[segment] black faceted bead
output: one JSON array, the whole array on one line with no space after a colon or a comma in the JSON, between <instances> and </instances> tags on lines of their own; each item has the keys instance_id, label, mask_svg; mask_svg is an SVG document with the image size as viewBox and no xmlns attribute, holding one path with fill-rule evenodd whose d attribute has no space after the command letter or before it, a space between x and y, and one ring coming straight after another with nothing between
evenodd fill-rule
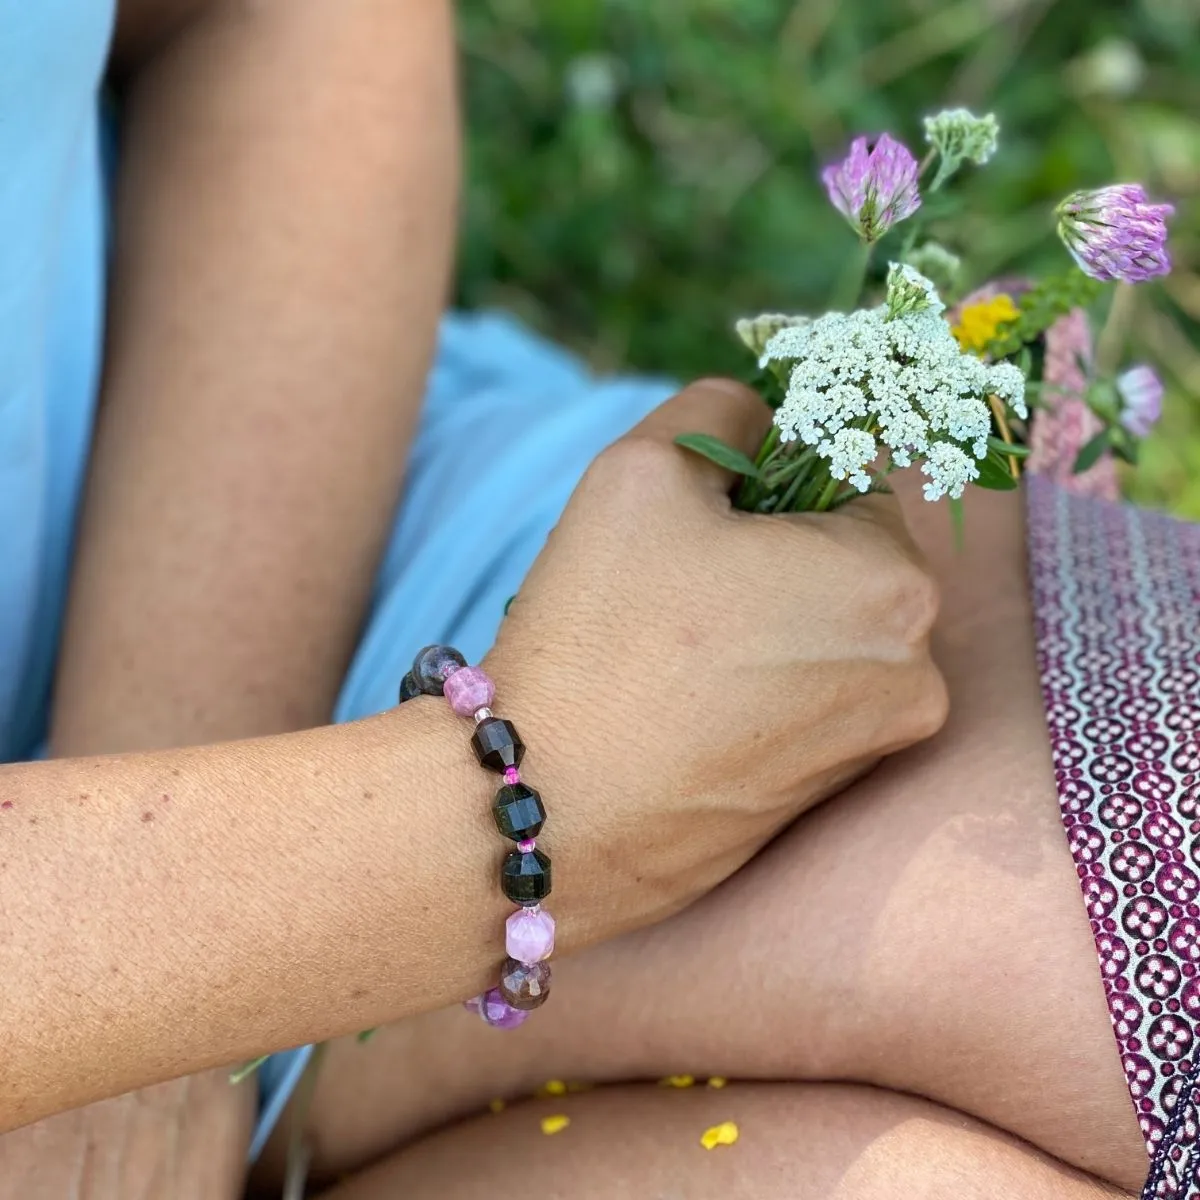
<instances>
[{"instance_id":1,"label":"black faceted bead","mask_svg":"<svg viewBox=\"0 0 1200 1200\"><path fill-rule=\"evenodd\" d=\"M538 792L522 783L500 787L492 810L500 833L507 838L517 841L536 837L542 829L545 819L545 811Z\"/></svg>"},{"instance_id":2,"label":"black faceted bead","mask_svg":"<svg viewBox=\"0 0 1200 1200\"><path fill-rule=\"evenodd\" d=\"M470 741L481 765L488 769L501 773L511 767L519 766L525 751L525 747L512 723L501 718L489 717L479 723Z\"/></svg>"},{"instance_id":3,"label":"black faceted bead","mask_svg":"<svg viewBox=\"0 0 1200 1200\"><path fill-rule=\"evenodd\" d=\"M542 851L535 850L528 853L514 851L506 857L502 870L501 888L508 899L524 907L540 903L551 891L551 861Z\"/></svg>"},{"instance_id":4,"label":"black faceted bead","mask_svg":"<svg viewBox=\"0 0 1200 1200\"><path fill-rule=\"evenodd\" d=\"M423 694L411 671L409 671L402 679L399 691L399 703L403 703Z\"/></svg>"},{"instance_id":5,"label":"black faceted bead","mask_svg":"<svg viewBox=\"0 0 1200 1200\"><path fill-rule=\"evenodd\" d=\"M412 674L421 693L442 696L445 679L456 670L467 666L466 660L460 652L449 646L441 645L430 645L422 649L413 661Z\"/></svg>"}]
</instances>

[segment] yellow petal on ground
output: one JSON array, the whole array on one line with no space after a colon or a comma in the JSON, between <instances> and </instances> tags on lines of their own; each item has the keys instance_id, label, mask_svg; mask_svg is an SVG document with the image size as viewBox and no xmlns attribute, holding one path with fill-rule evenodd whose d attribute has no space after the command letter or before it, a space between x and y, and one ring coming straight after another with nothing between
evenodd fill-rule
<instances>
[{"instance_id":1,"label":"yellow petal on ground","mask_svg":"<svg viewBox=\"0 0 1200 1200\"><path fill-rule=\"evenodd\" d=\"M688 1088L693 1086L695 1082L695 1078L691 1075L684 1074L668 1076L660 1081L660 1086L675 1088Z\"/></svg>"},{"instance_id":2,"label":"yellow petal on ground","mask_svg":"<svg viewBox=\"0 0 1200 1200\"><path fill-rule=\"evenodd\" d=\"M544 1117L540 1120L541 1131L546 1135L553 1135L558 1133L567 1128L570 1123L570 1118L562 1114L553 1115Z\"/></svg>"},{"instance_id":3,"label":"yellow petal on ground","mask_svg":"<svg viewBox=\"0 0 1200 1200\"><path fill-rule=\"evenodd\" d=\"M496 1098L489 1101L489 1110L493 1113L499 1113L503 1111L505 1107L505 1103L503 1099Z\"/></svg>"},{"instance_id":4,"label":"yellow petal on ground","mask_svg":"<svg viewBox=\"0 0 1200 1200\"><path fill-rule=\"evenodd\" d=\"M560 1096L566 1094L568 1087L566 1083L560 1080L550 1080L543 1084L538 1090L538 1096Z\"/></svg>"},{"instance_id":5,"label":"yellow petal on ground","mask_svg":"<svg viewBox=\"0 0 1200 1200\"><path fill-rule=\"evenodd\" d=\"M737 1124L731 1121L727 1121L718 1125L711 1127L704 1132L700 1140L703 1147L707 1150L711 1150L718 1146L725 1145L732 1145L738 1141L740 1134Z\"/></svg>"},{"instance_id":6,"label":"yellow petal on ground","mask_svg":"<svg viewBox=\"0 0 1200 1200\"><path fill-rule=\"evenodd\" d=\"M709 1077L707 1081L707 1086L716 1089L724 1088L727 1084L727 1079L719 1076Z\"/></svg>"}]
</instances>

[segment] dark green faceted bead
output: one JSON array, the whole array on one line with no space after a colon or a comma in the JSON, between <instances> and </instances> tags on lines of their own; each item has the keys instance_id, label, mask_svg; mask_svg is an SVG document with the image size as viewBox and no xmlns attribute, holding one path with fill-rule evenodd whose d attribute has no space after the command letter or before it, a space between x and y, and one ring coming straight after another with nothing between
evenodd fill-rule
<instances>
[{"instance_id":1,"label":"dark green faceted bead","mask_svg":"<svg viewBox=\"0 0 1200 1200\"><path fill-rule=\"evenodd\" d=\"M405 702L423 694L421 689L410 670L402 679L399 691L399 703L403 704Z\"/></svg>"},{"instance_id":2,"label":"dark green faceted bead","mask_svg":"<svg viewBox=\"0 0 1200 1200\"><path fill-rule=\"evenodd\" d=\"M542 829L545 819L545 811L538 792L522 783L500 787L492 810L500 833L507 838L517 841L536 837Z\"/></svg>"},{"instance_id":3,"label":"dark green faceted bead","mask_svg":"<svg viewBox=\"0 0 1200 1200\"><path fill-rule=\"evenodd\" d=\"M471 740L472 746L481 765L500 774L511 767L519 766L525 751L525 747L512 723L501 718L489 717L478 724Z\"/></svg>"},{"instance_id":4,"label":"dark green faceted bead","mask_svg":"<svg viewBox=\"0 0 1200 1200\"><path fill-rule=\"evenodd\" d=\"M528 853L514 851L506 857L502 869L502 889L507 898L521 906L530 906L541 902L551 892L551 861L542 851L535 850Z\"/></svg>"},{"instance_id":5,"label":"dark green faceted bead","mask_svg":"<svg viewBox=\"0 0 1200 1200\"><path fill-rule=\"evenodd\" d=\"M467 666L466 660L460 652L449 646L435 644L423 648L414 659L412 674L417 685L424 694L442 696L445 679L455 671Z\"/></svg>"}]
</instances>

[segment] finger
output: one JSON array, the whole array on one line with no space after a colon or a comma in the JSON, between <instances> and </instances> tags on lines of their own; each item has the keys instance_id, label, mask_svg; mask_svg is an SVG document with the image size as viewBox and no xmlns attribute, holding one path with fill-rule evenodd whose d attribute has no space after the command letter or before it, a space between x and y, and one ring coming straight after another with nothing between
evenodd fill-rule
<instances>
[{"instance_id":1,"label":"finger","mask_svg":"<svg viewBox=\"0 0 1200 1200\"><path fill-rule=\"evenodd\" d=\"M647 438L670 446L678 435L686 433L702 433L710 435L740 450L751 458L755 455L771 422L771 410L753 390L731 379L711 378L692 383L651 413L628 434L628 438ZM726 494L737 476L696 453L678 447L678 453L686 458L689 468L704 487Z\"/></svg>"},{"instance_id":2,"label":"finger","mask_svg":"<svg viewBox=\"0 0 1200 1200\"><path fill-rule=\"evenodd\" d=\"M908 527L901 505L896 494L876 492L856 497L838 508L832 513L806 513L784 514L783 519L805 524L815 521L825 522L833 518L837 528L843 531L850 529L856 541L865 536L870 541L883 539L898 546L908 558L915 562L923 562L923 557Z\"/></svg>"}]
</instances>

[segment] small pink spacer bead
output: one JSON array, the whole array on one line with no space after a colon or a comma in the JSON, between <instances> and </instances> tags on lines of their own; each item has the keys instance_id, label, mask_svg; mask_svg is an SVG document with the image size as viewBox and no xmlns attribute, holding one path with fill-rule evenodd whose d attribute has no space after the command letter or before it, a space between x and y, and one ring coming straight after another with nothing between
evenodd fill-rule
<instances>
[{"instance_id":1,"label":"small pink spacer bead","mask_svg":"<svg viewBox=\"0 0 1200 1200\"><path fill-rule=\"evenodd\" d=\"M444 694L454 711L460 716L471 717L479 709L490 706L495 696L495 685L488 675L478 667L466 667L455 672L446 678L443 687Z\"/></svg>"},{"instance_id":2,"label":"small pink spacer bead","mask_svg":"<svg viewBox=\"0 0 1200 1200\"><path fill-rule=\"evenodd\" d=\"M531 838L522 840L517 843L518 850L523 853L532 853L536 847L536 840Z\"/></svg>"},{"instance_id":3,"label":"small pink spacer bead","mask_svg":"<svg viewBox=\"0 0 1200 1200\"><path fill-rule=\"evenodd\" d=\"M519 770L515 767L507 767L504 773L505 784L514 785L521 782L521 778Z\"/></svg>"}]
</instances>

